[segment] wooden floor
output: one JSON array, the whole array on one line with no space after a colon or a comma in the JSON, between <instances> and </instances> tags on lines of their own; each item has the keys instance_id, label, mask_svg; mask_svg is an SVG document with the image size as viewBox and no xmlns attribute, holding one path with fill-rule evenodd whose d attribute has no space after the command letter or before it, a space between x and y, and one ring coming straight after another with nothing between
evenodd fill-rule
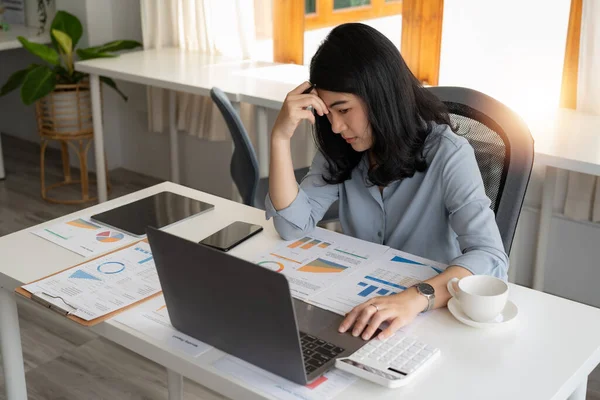
<instances>
[{"instance_id":1,"label":"wooden floor","mask_svg":"<svg viewBox=\"0 0 600 400\"><path fill-rule=\"evenodd\" d=\"M166 374L164 368L132 352L101 338L67 320L63 320L45 312L29 303L19 301L19 316L29 398L35 400L88 400L104 399L115 400L138 399L142 400L167 399ZM87 206L65 206L46 203L40 198L39 155L39 146L3 135L2 139L7 179L0 182L0 236L5 235L78 210ZM159 183L158 180L120 169L109 172L112 186L111 199ZM186 400L201 399L211 400L224 398L186 379ZM588 385L588 400L600 400L600 367L592 373ZM48 179L60 179L61 170L58 152L51 152L47 161ZM3 375L0 362L0 400L5 400Z\"/></svg>"},{"instance_id":2,"label":"wooden floor","mask_svg":"<svg viewBox=\"0 0 600 400\"><path fill-rule=\"evenodd\" d=\"M99 337L69 321L58 318L27 302L18 301L19 317L29 399L36 400L94 400L99 399L122 400L128 399L161 400L167 399L166 372L164 368L132 352ZM0 182L0 236L24 229L92 205L71 206L50 204L40 198L39 146L3 134L2 143L7 178ZM114 198L160 183L157 179L118 169L109 173L112 189L109 197ZM187 380L185 400L204 400L223 399L223 397ZM47 160L47 181L57 182L62 175L59 151L50 151ZM6 400L4 389L4 379L0 362L0 400ZM77 195L79 188L66 190L71 195ZM73 169L72 173L75 177L79 172Z\"/></svg>"}]
</instances>

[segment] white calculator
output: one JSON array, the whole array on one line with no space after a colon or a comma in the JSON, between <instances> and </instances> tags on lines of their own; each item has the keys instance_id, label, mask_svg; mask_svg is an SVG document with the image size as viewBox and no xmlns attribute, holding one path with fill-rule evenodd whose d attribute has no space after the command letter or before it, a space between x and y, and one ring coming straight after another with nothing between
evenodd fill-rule
<instances>
[{"instance_id":1,"label":"white calculator","mask_svg":"<svg viewBox=\"0 0 600 400\"><path fill-rule=\"evenodd\" d=\"M440 353L439 349L421 342L416 339L401 332L397 332L391 337L383 340L373 339L368 343L349 357L337 359L335 364L337 368L384 386L394 388L402 386L410 382L412 377L419 373L429 365Z\"/></svg>"}]
</instances>

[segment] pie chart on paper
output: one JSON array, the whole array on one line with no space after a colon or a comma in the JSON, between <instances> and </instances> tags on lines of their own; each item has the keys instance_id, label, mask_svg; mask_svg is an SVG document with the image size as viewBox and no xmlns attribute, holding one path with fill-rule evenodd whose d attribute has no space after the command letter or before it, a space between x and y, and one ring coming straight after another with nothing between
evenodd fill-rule
<instances>
[{"instance_id":1,"label":"pie chart on paper","mask_svg":"<svg viewBox=\"0 0 600 400\"><path fill-rule=\"evenodd\" d=\"M105 231L96 235L96 239L100 242L105 243L112 243L117 242L123 239L125 235L119 232L109 231Z\"/></svg>"},{"instance_id":2,"label":"pie chart on paper","mask_svg":"<svg viewBox=\"0 0 600 400\"><path fill-rule=\"evenodd\" d=\"M282 263L274 261L262 261L257 264L277 272L280 272L284 270L284 266Z\"/></svg>"}]
</instances>

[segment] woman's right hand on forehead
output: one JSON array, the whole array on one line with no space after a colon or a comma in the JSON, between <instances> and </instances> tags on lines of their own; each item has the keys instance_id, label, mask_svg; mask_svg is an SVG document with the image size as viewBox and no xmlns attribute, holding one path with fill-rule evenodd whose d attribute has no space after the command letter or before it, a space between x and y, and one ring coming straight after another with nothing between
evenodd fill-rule
<instances>
[{"instance_id":1,"label":"woman's right hand on forehead","mask_svg":"<svg viewBox=\"0 0 600 400\"><path fill-rule=\"evenodd\" d=\"M308 93L302 93L313 86L308 82L304 82L290 92L287 95L273 127L272 135L272 139L291 139L295 131L302 120L309 120L313 125L315 122L315 117L310 107L320 116L330 113L325 104L318 96L314 88Z\"/></svg>"}]
</instances>

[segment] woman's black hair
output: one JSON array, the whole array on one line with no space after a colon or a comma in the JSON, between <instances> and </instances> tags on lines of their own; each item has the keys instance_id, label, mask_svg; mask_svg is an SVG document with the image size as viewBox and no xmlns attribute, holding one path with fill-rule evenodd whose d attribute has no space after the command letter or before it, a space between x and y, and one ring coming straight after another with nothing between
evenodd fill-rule
<instances>
[{"instance_id":1,"label":"woman's black hair","mask_svg":"<svg viewBox=\"0 0 600 400\"><path fill-rule=\"evenodd\" d=\"M373 165L369 170L368 179L371 184L385 186L394 181L413 176L416 171L426 171L427 165L424 153L426 140L432 131L433 123L451 125L449 115L444 104L422 86L407 66L394 44L376 29L360 23L350 23L337 26L331 31L312 58L310 66L310 80L318 89L354 94L363 100L372 132L373 144L370 150L373 157ZM351 173L364 155L354 150L341 136L333 133L328 117L316 115L315 132L317 146L328 161L328 176L324 176L325 181L331 184L340 183L350 178Z\"/></svg>"}]
</instances>

